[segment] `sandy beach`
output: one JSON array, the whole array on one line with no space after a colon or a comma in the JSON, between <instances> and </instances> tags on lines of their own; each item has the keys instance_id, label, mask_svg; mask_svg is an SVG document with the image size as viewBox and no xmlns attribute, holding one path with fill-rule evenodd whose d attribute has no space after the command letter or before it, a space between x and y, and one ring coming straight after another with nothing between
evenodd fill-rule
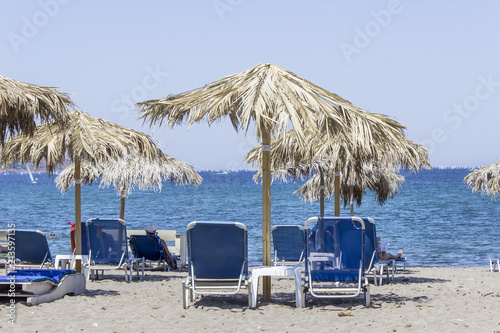
<instances>
[{"instance_id":1,"label":"sandy beach","mask_svg":"<svg viewBox=\"0 0 500 333\"><path fill-rule=\"evenodd\" d=\"M135 280L131 283L124 282L123 275L107 275L101 280L88 282L85 294L78 296L68 296L53 302L29 307L21 302L16 305L16 326L9 324L6 317L8 309L5 303L0 305L1 321L0 331L29 332L212 332L330 332L334 331L353 332L437 332L500 332L500 272L490 272L488 267L470 268L451 268L409 267L406 272L400 272L393 283L371 287L372 308L365 308L362 298L342 300L319 300L308 296L304 310L295 308L293 280L286 278L272 278L272 301L263 301L261 289L256 310L249 309L247 305L247 295L246 291L234 296L207 296L198 299L186 310L182 308L181 283L188 273L184 271L158 272L147 272L143 283Z\"/></svg>"}]
</instances>

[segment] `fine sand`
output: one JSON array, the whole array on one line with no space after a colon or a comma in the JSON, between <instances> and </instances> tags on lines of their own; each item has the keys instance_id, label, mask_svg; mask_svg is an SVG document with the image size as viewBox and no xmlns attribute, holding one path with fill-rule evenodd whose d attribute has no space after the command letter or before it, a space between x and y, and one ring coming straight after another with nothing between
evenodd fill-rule
<instances>
[{"instance_id":1,"label":"fine sand","mask_svg":"<svg viewBox=\"0 0 500 333\"><path fill-rule=\"evenodd\" d=\"M198 299L185 311L182 306L181 284L187 273L183 271L161 272L147 272L143 282L126 283L121 275L107 275L101 280L88 282L85 294L78 296L68 296L50 303L29 307L21 302L16 304L16 324L8 324L8 309L5 303L0 304L0 331L11 332L259 332L419 332L500 332L500 272L490 272L488 267L470 268L433 268L409 267L406 272L398 272L394 283L371 287L372 308L365 308L362 297L344 300L317 300L308 295L305 309L295 309L293 280L286 278L272 278L272 301L263 301L261 289L256 310L248 309L246 291L233 296L206 296Z\"/></svg>"}]
</instances>

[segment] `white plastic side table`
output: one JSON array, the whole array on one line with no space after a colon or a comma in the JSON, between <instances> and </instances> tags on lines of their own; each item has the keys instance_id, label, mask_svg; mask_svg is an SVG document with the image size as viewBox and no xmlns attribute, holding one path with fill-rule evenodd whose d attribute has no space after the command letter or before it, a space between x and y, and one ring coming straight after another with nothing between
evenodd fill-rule
<instances>
[{"instance_id":1,"label":"white plastic side table","mask_svg":"<svg viewBox=\"0 0 500 333\"><path fill-rule=\"evenodd\" d=\"M256 306L258 293L259 278L262 276L287 276L294 277L295 285L296 307L301 309L302 299L301 276L300 265L295 266L264 266L254 267L251 272L251 276L250 281L252 287L251 298L251 307L253 310Z\"/></svg>"}]
</instances>

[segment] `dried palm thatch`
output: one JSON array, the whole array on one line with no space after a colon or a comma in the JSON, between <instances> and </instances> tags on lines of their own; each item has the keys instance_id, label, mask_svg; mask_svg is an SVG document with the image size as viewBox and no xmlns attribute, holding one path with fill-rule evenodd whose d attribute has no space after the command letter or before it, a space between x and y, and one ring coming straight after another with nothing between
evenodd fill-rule
<instances>
[{"instance_id":1,"label":"dried palm thatch","mask_svg":"<svg viewBox=\"0 0 500 333\"><path fill-rule=\"evenodd\" d=\"M391 170L373 165L365 164L363 174L356 174L356 179L341 178L340 187L340 197L345 207L351 202L356 202L358 207L361 205L363 197L368 189L374 193L379 204L383 205L388 199L392 199L397 193L398 188L402 185L404 178L395 170ZM321 180L320 173L316 173L303 185L294 193L299 195L303 200L312 202L321 200L321 195L320 190ZM329 200L333 196L334 190L334 174L328 173L324 178L324 191L325 199Z\"/></svg>"},{"instance_id":2,"label":"dried palm thatch","mask_svg":"<svg viewBox=\"0 0 500 333\"><path fill-rule=\"evenodd\" d=\"M82 161L80 164L80 178L81 184L86 185L91 185L101 177L102 167L101 167L94 163L90 163L86 161ZM55 179L56 186L59 188L62 193L66 193L70 187L75 185L75 167L74 163L73 163L66 166L58 175Z\"/></svg>"},{"instance_id":3,"label":"dried palm thatch","mask_svg":"<svg viewBox=\"0 0 500 333\"><path fill-rule=\"evenodd\" d=\"M176 95L169 95L164 98L137 103L141 118L152 126L165 124L170 127L185 122L191 124L205 120L209 125L222 118L229 117L235 130L243 130L247 133L251 125L254 125L256 136L266 148L262 160L263 181L262 185L263 207L263 265L271 265L270 167L268 147L270 143L271 136L286 132L292 128L296 131L299 144L305 147L305 132L308 128L335 138L352 146L350 151L361 156L372 156L382 146L397 146L403 136L403 125L385 117L364 112L346 100L278 66L265 63L258 65L248 70L224 77L201 88ZM263 285L263 299L270 299L270 281L266 278Z\"/></svg>"},{"instance_id":4,"label":"dried palm thatch","mask_svg":"<svg viewBox=\"0 0 500 333\"><path fill-rule=\"evenodd\" d=\"M323 207L324 194L328 200L334 192L334 176L337 171L342 175L337 192L345 205L355 200L359 207L361 203L363 194L369 189L375 193L381 206L389 198L393 198L404 179L397 171L401 168L417 171L430 166L427 160L427 152L425 148L405 138L402 142L402 147L406 147L395 154L391 151L387 152L380 150L376 156L369 159L357 157L350 151L350 146L344 142L322 135L311 133L307 136L307 150L298 145L296 131L292 130L271 139L271 166L274 178L286 181L290 179L296 180L303 179L313 175L297 192L306 201L321 201ZM246 162L257 166L262 158L262 145L252 149L246 156ZM261 175L258 172L254 178L257 182Z\"/></svg>"},{"instance_id":5,"label":"dried palm thatch","mask_svg":"<svg viewBox=\"0 0 500 333\"><path fill-rule=\"evenodd\" d=\"M483 167L468 174L464 179L464 181L472 190L474 192L491 195L492 197L496 197L500 192L500 162L496 162L496 163Z\"/></svg>"},{"instance_id":6,"label":"dried palm thatch","mask_svg":"<svg viewBox=\"0 0 500 333\"><path fill-rule=\"evenodd\" d=\"M84 161L81 165L82 172L81 175L81 183L90 185L97 180L101 180L99 187L107 187L113 185L118 193L121 197L120 214L120 218L124 219L125 198L131 194L133 189L161 191L164 181L169 181L173 185L193 185L198 186L202 181L202 177L194 170L193 166L187 163L171 157L166 154L161 157L150 160L139 157L133 157L129 156L115 160L108 161L104 164L92 164ZM64 193L75 183L74 173L74 165L68 165L56 178L56 185Z\"/></svg>"},{"instance_id":7,"label":"dried palm thatch","mask_svg":"<svg viewBox=\"0 0 500 333\"><path fill-rule=\"evenodd\" d=\"M105 186L113 185L118 192L119 190L121 196L125 195L128 196L135 187L141 190L149 190L151 189L161 191L163 181L169 181L173 185L193 185L198 186L202 181L202 177L194 170L193 166L185 162L176 159L165 154L162 158L158 158L150 161L142 158L124 158L110 164L102 174L102 184Z\"/></svg>"},{"instance_id":8,"label":"dried palm thatch","mask_svg":"<svg viewBox=\"0 0 500 333\"><path fill-rule=\"evenodd\" d=\"M70 115L70 121L66 127L58 127L51 123L39 125L33 136L19 134L6 140L1 156L1 163L6 164L16 161L22 163L30 162L37 166L42 160L46 160L46 168L49 173L53 173L55 167L63 164L67 159L74 160L77 156L80 160L92 163L103 163L108 160L115 160L123 156L138 154L150 160L163 154L154 139L148 135L113 123L99 118L95 118L80 111L72 111Z\"/></svg>"},{"instance_id":9,"label":"dried palm thatch","mask_svg":"<svg viewBox=\"0 0 500 333\"><path fill-rule=\"evenodd\" d=\"M362 174L366 169L366 165L382 165L390 169L407 169L415 172L430 167L428 160L428 153L425 147L410 140L405 137L401 138L399 144L392 149L384 150L388 145L383 145L372 156L364 155L359 155L352 151L352 145L334 137L330 137L325 133L317 133L310 131L306 131L305 149L300 143L295 129L271 138L271 170L289 169L289 176L296 178L307 176L312 173L322 171L326 173L336 170L343 170L343 177L348 177L352 174ZM262 158L262 144L251 150L246 156L246 162L254 167L260 165Z\"/></svg>"},{"instance_id":10,"label":"dried palm thatch","mask_svg":"<svg viewBox=\"0 0 500 333\"><path fill-rule=\"evenodd\" d=\"M348 161L339 172L346 177L341 177L340 186L340 197L345 207L350 203L355 201L358 207L361 205L363 197L368 189L374 193L379 204L383 205L388 199L392 199L397 193L398 188L403 184L404 177L399 174L398 170L390 166L381 166L376 163L363 163L362 167L354 166ZM334 193L334 173L329 165L329 161L323 161L293 168L272 171L273 179L285 182L292 180L308 180L293 194L297 194L305 201L312 202L331 199ZM261 175L260 171L254 175L254 180L258 181ZM324 188L324 197L322 197L321 190L322 185ZM361 172L354 172L357 168L361 168Z\"/></svg>"},{"instance_id":11,"label":"dried palm thatch","mask_svg":"<svg viewBox=\"0 0 500 333\"><path fill-rule=\"evenodd\" d=\"M0 144L4 142L6 136L22 132L31 136L36 128L36 120L38 119L42 122L47 122L52 120L58 123L63 124L69 120L69 108L74 107L73 103L67 94L58 91L48 87L43 87L13 80L4 76L0 76Z\"/></svg>"},{"instance_id":12,"label":"dried palm thatch","mask_svg":"<svg viewBox=\"0 0 500 333\"><path fill-rule=\"evenodd\" d=\"M290 125L296 132L300 145L305 141L305 128L314 129L350 143L356 152L373 154L378 143L377 149L383 144L397 145L403 136L404 126L395 121L384 116L363 111L346 100L276 65L268 64L260 64L246 71L224 77L201 88L176 95L170 95L161 99L142 102L137 104L141 113L139 117L153 125L166 125L170 127L185 122L191 124L204 120L209 124L228 116L235 129L247 131L254 122L257 138L262 141L266 134L273 136L288 130Z\"/></svg>"},{"instance_id":13,"label":"dried palm thatch","mask_svg":"<svg viewBox=\"0 0 500 333\"><path fill-rule=\"evenodd\" d=\"M157 191L161 191L164 182L169 182L173 185L193 185L198 186L202 181L202 177L194 170L193 166L187 163L171 157L165 154L164 157L151 160L138 157L134 158L130 156L110 161L102 165L97 165L85 162L81 163L81 180L82 184L92 185L92 183L99 179L101 180L99 187L103 187L114 186L120 196L129 196L135 188L145 191L150 190ZM68 165L55 179L56 185L64 194L74 183L74 165Z\"/></svg>"}]
</instances>

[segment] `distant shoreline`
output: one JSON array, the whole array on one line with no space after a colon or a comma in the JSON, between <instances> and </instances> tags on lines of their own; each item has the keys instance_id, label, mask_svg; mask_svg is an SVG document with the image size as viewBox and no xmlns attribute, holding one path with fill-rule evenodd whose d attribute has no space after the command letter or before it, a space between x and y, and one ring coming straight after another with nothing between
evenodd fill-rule
<instances>
[{"instance_id":1,"label":"distant shoreline","mask_svg":"<svg viewBox=\"0 0 500 333\"><path fill-rule=\"evenodd\" d=\"M254 172L257 170L247 169L235 170L213 169L194 169L198 172L212 172L219 173L223 172L227 173L236 172ZM16 168L0 168L0 174L21 174L28 173L27 169L18 167ZM454 169L466 169L471 171L476 170L481 167L475 166L440 166L438 167L434 167L431 169L447 169L445 170ZM33 168L35 167L30 165L32 173L41 174L47 174L45 167ZM56 174L60 173L65 167L59 167L53 172Z\"/></svg>"}]
</instances>

